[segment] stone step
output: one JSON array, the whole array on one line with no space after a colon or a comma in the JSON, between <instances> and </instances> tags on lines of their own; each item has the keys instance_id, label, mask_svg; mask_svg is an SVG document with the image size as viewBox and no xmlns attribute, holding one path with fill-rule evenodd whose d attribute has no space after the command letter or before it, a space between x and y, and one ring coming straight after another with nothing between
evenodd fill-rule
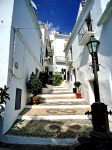
<instances>
[{"instance_id":1,"label":"stone step","mask_svg":"<svg viewBox=\"0 0 112 150\"><path fill-rule=\"evenodd\" d=\"M21 144L36 144L49 145L47 144L54 145L74 145L78 143L77 138L80 136L86 135L88 136L90 130L91 132L92 128L91 120L80 120L82 119L74 120L22 120L18 119L13 125L11 129L3 136L3 140L6 142L11 143L11 142Z\"/></svg>"},{"instance_id":2,"label":"stone step","mask_svg":"<svg viewBox=\"0 0 112 150\"><path fill-rule=\"evenodd\" d=\"M40 108L34 108L36 107L32 108L26 108L18 115L21 116L55 116L59 115L57 116L73 115L84 115L86 111L87 113L87 111L92 109L91 108L89 105L85 105L85 107L80 107L80 104L79 107L69 108L70 107L66 108L51 108L53 107L49 108L44 108L46 107Z\"/></svg>"},{"instance_id":3,"label":"stone step","mask_svg":"<svg viewBox=\"0 0 112 150\"><path fill-rule=\"evenodd\" d=\"M21 116L17 116L19 117L16 119L26 120L60 120L58 119L62 120L66 120L64 119L69 120L75 120L79 119L86 120L91 119L91 115L87 116L88 115L57 115L47 116L49 115L45 116L32 116L34 115L30 116L26 116L25 115Z\"/></svg>"},{"instance_id":4,"label":"stone step","mask_svg":"<svg viewBox=\"0 0 112 150\"><path fill-rule=\"evenodd\" d=\"M64 86L53 86L53 88L57 89L66 88L68 87Z\"/></svg>"},{"instance_id":5,"label":"stone step","mask_svg":"<svg viewBox=\"0 0 112 150\"><path fill-rule=\"evenodd\" d=\"M24 108L38 108L36 109L41 108L51 108L49 109L54 108L64 108L68 109L75 108L73 109L80 108L88 108L91 106L89 105L57 105L53 104L55 105L51 105L47 104L49 105L46 104L42 105L44 104L40 105L28 105Z\"/></svg>"},{"instance_id":6,"label":"stone step","mask_svg":"<svg viewBox=\"0 0 112 150\"><path fill-rule=\"evenodd\" d=\"M80 98L76 99L78 98L68 99L70 98L66 99L68 98L64 99L63 98L61 99L41 99L40 97L39 103L48 103L46 102L51 103L59 103L62 102L62 103L66 102L64 103L69 102L81 102L86 101L82 98L78 99Z\"/></svg>"},{"instance_id":7,"label":"stone step","mask_svg":"<svg viewBox=\"0 0 112 150\"><path fill-rule=\"evenodd\" d=\"M61 90L59 91L52 91L53 94L72 94L74 92L70 91L64 90L66 91L62 90L64 91Z\"/></svg>"},{"instance_id":8,"label":"stone step","mask_svg":"<svg viewBox=\"0 0 112 150\"><path fill-rule=\"evenodd\" d=\"M91 110L90 106L83 98L79 99L76 99L76 95L70 91L64 86L56 86L58 87L53 87L52 94L43 94L39 95L40 99L38 105L26 105L25 109L20 113L16 121L10 129L5 135L3 135L2 141L8 143L18 144L22 145L21 144L25 145L24 147L20 146L18 150L23 149L25 150L25 146L26 146L26 150L31 149L37 149L41 150L42 146L47 150L54 149L62 150L75 149L74 147L79 143L77 139L80 136L87 135L88 137L90 131L92 130L91 117L91 115L88 116L84 113ZM33 147L30 146L32 145Z\"/></svg>"},{"instance_id":9,"label":"stone step","mask_svg":"<svg viewBox=\"0 0 112 150\"><path fill-rule=\"evenodd\" d=\"M64 91L70 90L67 88L62 88L64 87L60 88L62 87L59 88L53 87L53 91L61 91L59 90Z\"/></svg>"},{"instance_id":10,"label":"stone step","mask_svg":"<svg viewBox=\"0 0 112 150\"><path fill-rule=\"evenodd\" d=\"M59 100L61 101L57 100L41 100L40 99L39 104L35 105L32 105L30 102L27 106L26 104L26 107L38 107L36 108L41 107L45 107L46 106L50 107L57 106L55 107L59 106L58 107L62 106L66 107L70 107L76 105L74 106L78 105L82 105L80 106L87 105L89 104L85 101L80 101L76 100L78 101L74 100L74 102L72 98L72 101L69 101L68 99L66 100Z\"/></svg>"},{"instance_id":11,"label":"stone step","mask_svg":"<svg viewBox=\"0 0 112 150\"><path fill-rule=\"evenodd\" d=\"M75 148L74 144L75 142L73 141L77 141L72 139L72 140L69 139L65 141L67 141L66 144L66 145L56 145L56 143L60 143L56 141L59 141L59 140L55 140L54 143L55 145L47 144L48 143L43 144L41 141L42 144L38 144L38 138L34 137L28 137L30 138L25 137L13 136L5 136L9 138L10 138L11 143L4 143L0 143L0 150L74 150ZM20 141L24 141L23 144L20 144ZM60 140L61 144L62 142L63 144L63 140ZM16 142L16 140L17 142L19 138L19 143ZM27 142L25 145L25 141L27 140ZM71 141L73 144L74 145L71 145ZM69 141L69 145L67 145L67 144ZM17 143L12 142L14 141ZM9 140L7 141L9 142Z\"/></svg>"},{"instance_id":12,"label":"stone step","mask_svg":"<svg viewBox=\"0 0 112 150\"><path fill-rule=\"evenodd\" d=\"M43 100L54 99L75 99L76 98L76 94L55 94L51 93L53 94L42 94L38 95L42 101L43 98Z\"/></svg>"}]
</instances>

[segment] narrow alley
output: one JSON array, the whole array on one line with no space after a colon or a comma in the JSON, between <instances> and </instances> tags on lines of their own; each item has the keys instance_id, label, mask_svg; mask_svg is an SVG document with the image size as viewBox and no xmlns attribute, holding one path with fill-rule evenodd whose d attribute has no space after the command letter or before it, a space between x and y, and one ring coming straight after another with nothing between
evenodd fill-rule
<instances>
[{"instance_id":1,"label":"narrow alley","mask_svg":"<svg viewBox=\"0 0 112 150\"><path fill-rule=\"evenodd\" d=\"M82 135L86 135L89 136L89 132L92 128L91 120L85 115L86 111L90 110L90 106L83 98L79 99L76 98L74 93L73 93L66 88L66 86L62 86L58 87L53 87L53 90L51 94L42 94L38 97L40 97L39 104L37 105L26 105L25 109L19 114L18 118L11 128L5 135L6 139L6 143L20 144L28 144L47 145L58 146L62 147L65 146L65 148L74 146L78 143L77 138Z\"/></svg>"}]
</instances>

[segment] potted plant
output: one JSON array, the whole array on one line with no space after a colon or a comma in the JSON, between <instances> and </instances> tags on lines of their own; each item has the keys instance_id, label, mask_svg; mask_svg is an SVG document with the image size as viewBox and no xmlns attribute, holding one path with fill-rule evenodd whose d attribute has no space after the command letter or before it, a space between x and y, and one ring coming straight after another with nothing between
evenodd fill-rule
<instances>
[{"instance_id":1,"label":"potted plant","mask_svg":"<svg viewBox=\"0 0 112 150\"><path fill-rule=\"evenodd\" d=\"M27 84L28 93L30 93L32 95L31 100L32 104L37 104L39 100L39 97L37 95L39 94L40 90L41 88L42 90L42 83L40 79L32 72L32 73L29 80Z\"/></svg>"},{"instance_id":2,"label":"potted plant","mask_svg":"<svg viewBox=\"0 0 112 150\"><path fill-rule=\"evenodd\" d=\"M6 99L9 99L10 100L8 92L7 94L6 92L9 88L6 87L6 85L4 85L4 88L0 88L0 104L1 104L5 103L6 105Z\"/></svg>"},{"instance_id":3,"label":"potted plant","mask_svg":"<svg viewBox=\"0 0 112 150\"><path fill-rule=\"evenodd\" d=\"M77 80L74 84L76 88L76 98L81 98L81 83L78 81Z\"/></svg>"},{"instance_id":4,"label":"potted plant","mask_svg":"<svg viewBox=\"0 0 112 150\"><path fill-rule=\"evenodd\" d=\"M3 120L2 120L4 115L5 109L6 99L9 99L10 101L9 95L10 94L6 93L9 88L6 87L6 85L4 85L4 88L0 88L0 127L3 122Z\"/></svg>"}]
</instances>

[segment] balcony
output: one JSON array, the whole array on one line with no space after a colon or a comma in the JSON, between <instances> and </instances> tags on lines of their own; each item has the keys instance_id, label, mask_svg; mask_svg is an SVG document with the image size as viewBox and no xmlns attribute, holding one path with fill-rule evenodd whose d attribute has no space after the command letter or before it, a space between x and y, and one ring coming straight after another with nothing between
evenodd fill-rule
<instances>
[{"instance_id":1,"label":"balcony","mask_svg":"<svg viewBox=\"0 0 112 150\"><path fill-rule=\"evenodd\" d=\"M73 59L67 58L66 61L66 66L70 66L73 62Z\"/></svg>"},{"instance_id":2,"label":"balcony","mask_svg":"<svg viewBox=\"0 0 112 150\"><path fill-rule=\"evenodd\" d=\"M53 71L52 72L54 71L54 66L55 68L54 64L49 64L49 71Z\"/></svg>"},{"instance_id":3,"label":"balcony","mask_svg":"<svg viewBox=\"0 0 112 150\"><path fill-rule=\"evenodd\" d=\"M65 57L63 56L56 56L55 59L56 62L61 63L65 63Z\"/></svg>"},{"instance_id":4,"label":"balcony","mask_svg":"<svg viewBox=\"0 0 112 150\"><path fill-rule=\"evenodd\" d=\"M82 46L87 45L85 44L89 41L90 37L95 33L92 31L92 21L90 19L86 19L81 28L78 34L79 41L79 45Z\"/></svg>"}]
</instances>

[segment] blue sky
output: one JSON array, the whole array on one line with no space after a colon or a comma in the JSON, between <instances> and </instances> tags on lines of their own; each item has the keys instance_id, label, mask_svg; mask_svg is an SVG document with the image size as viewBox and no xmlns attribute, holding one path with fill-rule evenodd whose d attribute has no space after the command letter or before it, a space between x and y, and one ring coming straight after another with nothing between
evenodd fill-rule
<instances>
[{"instance_id":1,"label":"blue sky","mask_svg":"<svg viewBox=\"0 0 112 150\"><path fill-rule=\"evenodd\" d=\"M81 0L33 0L34 4L35 3L37 7L38 19L40 22L44 23L52 30L54 29L62 33L69 34L72 30L74 26L76 19L79 7L79 2L80 4Z\"/></svg>"}]
</instances>

